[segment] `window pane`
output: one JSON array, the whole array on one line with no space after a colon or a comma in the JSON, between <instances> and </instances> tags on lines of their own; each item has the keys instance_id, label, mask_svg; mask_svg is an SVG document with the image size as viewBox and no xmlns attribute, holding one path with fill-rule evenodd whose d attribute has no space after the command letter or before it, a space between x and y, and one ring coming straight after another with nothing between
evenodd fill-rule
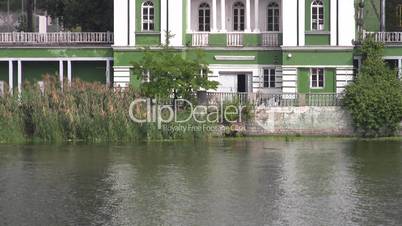
<instances>
[{"instance_id":1,"label":"window pane","mask_svg":"<svg viewBox=\"0 0 402 226\"><path fill-rule=\"evenodd\" d=\"M152 23L150 23L149 28L150 26L149 30L152 30L150 31L154 30L154 24Z\"/></svg>"}]
</instances>

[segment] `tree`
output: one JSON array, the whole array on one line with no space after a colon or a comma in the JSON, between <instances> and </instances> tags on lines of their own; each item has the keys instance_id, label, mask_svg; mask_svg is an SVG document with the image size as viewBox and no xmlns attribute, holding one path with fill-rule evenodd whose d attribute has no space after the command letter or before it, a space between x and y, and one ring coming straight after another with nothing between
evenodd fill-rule
<instances>
[{"instance_id":1,"label":"tree","mask_svg":"<svg viewBox=\"0 0 402 226\"><path fill-rule=\"evenodd\" d=\"M187 99L191 99L193 93L201 90L216 89L218 85L217 82L208 80L208 65L204 60L204 52L201 50L196 50L185 55L181 50L177 50L172 48L165 44L160 50L151 50L150 48L146 48L143 58L140 61L132 63L134 75L141 81L145 81L140 88L142 94L147 97L154 98L168 98L172 95L176 98L178 97Z\"/></svg>"},{"instance_id":2,"label":"tree","mask_svg":"<svg viewBox=\"0 0 402 226\"><path fill-rule=\"evenodd\" d=\"M362 68L354 82L346 88L344 100L344 105L351 114L356 131L361 135L365 137L391 136L396 134L402 119L402 83L397 77L397 72L390 69L385 63L382 58L383 45L374 41L371 37L364 41L361 49L363 58Z\"/></svg>"},{"instance_id":3,"label":"tree","mask_svg":"<svg viewBox=\"0 0 402 226\"><path fill-rule=\"evenodd\" d=\"M83 31L113 31L113 0L47 0L46 4L46 8L49 14L53 18L58 18L62 24L66 29L75 29L79 28Z\"/></svg>"}]
</instances>

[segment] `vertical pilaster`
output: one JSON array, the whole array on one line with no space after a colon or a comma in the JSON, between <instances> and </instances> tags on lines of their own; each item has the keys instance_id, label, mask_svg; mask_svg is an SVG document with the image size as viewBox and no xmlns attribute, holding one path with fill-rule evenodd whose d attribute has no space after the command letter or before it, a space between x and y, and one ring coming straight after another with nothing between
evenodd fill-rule
<instances>
[{"instance_id":1,"label":"vertical pilaster","mask_svg":"<svg viewBox=\"0 0 402 226\"><path fill-rule=\"evenodd\" d=\"M130 0L114 0L114 45L117 46L127 46L129 43L128 36L129 32L128 23L129 22L128 15L128 1Z\"/></svg>"},{"instance_id":2,"label":"vertical pilaster","mask_svg":"<svg viewBox=\"0 0 402 226\"><path fill-rule=\"evenodd\" d=\"M131 46L135 46L136 44L136 23L136 0L130 0L129 8L130 6L129 13L129 25L130 23L129 30L129 38L130 36L129 45Z\"/></svg>"},{"instance_id":3,"label":"vertical pilaster","mask_svg":"<svg viewBox=\"0 0 402 226\"><path fill-rule=\"evenodd\" d=\"M18 60L17 63L17 73L18 79L17 77L18 81L18 92L21 93L22 89L22 64L21 60Z\"/></svg>"},{"instance_id":4,"label":"vertical pilaster","mask_svg":"<svg viewBox=\"0 0 402 226\"><path fill-rule=\"evenodd\" d=\"M167 0L161 0L161 35L161 42L162 44L166 44L167 38L166 34L168 27L168 20L167 15L168 17L167 10Z\"/></svg>"},{"instance_id":5,"label":"vertical pilaster","mask_svg":"<svg viewBox=\"0 0 402 226\"><path fill-rule=\"evenodd\" d=\"M245 31L247 32L251 32L251 0L246 0L246 27Z\"/></svg>"},{"instance_id":6,"label":"vertical pilaster","mask_svg":"<svg viewBox=\"0 0 402 226\"><path fill-rule=\"evenodd\" d=\"M226 0L221 0L221 32L226 32L226 3L225 5L226 1L225 3Z\"/></svg>"},{"instance_id":7,"label":"vertical pilaster","mask_svg":"<svg viewBox=\"0 0 402 226\"><path fill-rule=\"evenodd\" d=\"M254 13L255 25L254 32L260 32L259 17L259 0L254 0Z\"/></svg>"},{"instance_id":8,"label":"vertical pilaster","mask_svg":"<svg viewBox=\"0 0 402 226\"><path fill-rule=\"evenodd\" d=\"M187 0L187 33L188 33L192 32L191 25L191 0Z\"/></svg>"},{"instance_id":9,"label":"vertical pilaster","mask_svg":"<svg viewBox=\"0 0 402 226\"><path fill-rule=\"evenodd\" d=\"M282 22L284 26L283 27L283 46L297 46L298 41L297 36L299 35L296 35L298 30L298 22L297 24L298 19L297 14L298 16L297 0L282 0ZM299 29L299 32L302 32L301 29ZM303 19L303 24L304 22L304 17ZM300 2L299 5L302 5Z\"/></svg>"},{"instance_id":10,"label":"vertical pilaster","mask_svg":"<svg viewBox=\"0 0 402 226\"><path fill-rule=\"evenodd\" d=\"M212 18L213 16L212 20L213 22L211 31L214 32L218 31L217 30L217 0L212 0Z\"/></svg>"},{"instance_id":11,"label":"vertical pilaster","mask_svg":"<svg viewBox=\"0 0 402 226\"><path fill-rule=\"evenodd\" d=\"M68 60L67 63L67 77L69 85L71 85L72 79L72 65L71 60Z\"/></svg>"},{"instance_id":12,"label":"vertical pilaster","mask_svg":"<svg viewBox=\"0 0 402 226\"><path fill-rule=\"evenodd\" d=\"M111 64L110 60L107 60L106 63L106 69L105 73L106 77L106 83L107 87L110 87L111 79L110 77L111 73Z\"/></svg>"},{"instance_id":13,"label":"vertical pilaster","mask_svg":"<svg viewBox=\"0 0 402 226\"><path fill-rule=\"evenodd\" d=\"M338 41L337 38L338 37L337 30L338 17L337 13L338 9L338 0L331 0L330 3L330 41L330 45L332 46L336 46Z\"/></svg>"},{"instance_id":14,"label":"vertical pilaster","mask_svg":"<svg viewBox=\"0 0 402 226\"><path fill-rule=\"evenodd\" d=\"M297 92L297 75L298 71L297 68L291 67L283 67L282 70L282 90L284 94L296 94Z\"/></svg>"},{"instance_id":15,"label":"vertical pilaster","mask_svg":"<svg viewBox=\"0 0 402 226\"><path fill-rule=\"evenodd\" d=\"M299 1L298 16L298 42L299 46L304 46L305 44L305 19L305 11L306 13L305 4L305 0L297 0ZM286 26L285 23L284 26ZM283 13L282 15L284 15Z\"/></svg>"},{"instance_id":16,"label":"vertical pilaster","mask_svg":"<svg viewBox=\"0 0 402 226\"><path fill-rule=\"evenodd\" d=\"M381 0L380 6L381 10L380 9L381 13L380 26L380 31L384 32L385 30L386 14L385 16L386 12L386 7L385 0Z\"/></svg>"},{"instance_id":17,"label":"vertical pilaster","mask_svg":"<svg viewBox=\"0 0 402 226\"><path fill-rule=\"evenodd\" d=\"M11 60L9 60L9 90L11 94L13 91L13 73L14 75L13 70L13 61Z\"/></svg>"},{"instance_id":18,"label":"vertical pilaster","mask_svg":"<svg viewBox=\"0 0 402 226\"><path fill-rule=\"evenodd\" d=\"M59 79L61 86L63 86L64 78L64 65L63 60L60 60L59 63Z\"/></svg>"}]
</instances>

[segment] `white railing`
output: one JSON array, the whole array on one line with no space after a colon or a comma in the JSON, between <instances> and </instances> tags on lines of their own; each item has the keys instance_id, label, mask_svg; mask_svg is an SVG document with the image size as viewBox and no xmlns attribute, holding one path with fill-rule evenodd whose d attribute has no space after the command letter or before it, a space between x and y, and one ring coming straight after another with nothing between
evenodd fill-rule
<instances>
[{"instance_id":1,"label":"white railing","mask_svg":"<svg viewBox=\"0 0 402 226\"><path fill-rule=\"evenodd\" d=\"M11 33L0 33L0 44L37 44L113 44L114 38L113 33L109 32L62 32L46 33L24 32L13 32Z\"/></svg>"},{"instance_id":2,"label":"white railing","mask_svg":"<svg viewBox=\"0 0 402 226\"><path fill-rule=\"evenodd\" d=\"M371 36L373 37L375 41L385 43L401 43L402 41L402 32L368 32L364 31L363 34L363 38L367 38L365 37Z\"/></svg>"},{"instance_id":3,"label":"white railing","mask_svg":"<svg viewBox=\"0 0 402 226\"><path fill-rule=\"evenodd\" d=\"M280 37L281 33L262 33L262 46L267 47L277 47L281 45L281 39Z\"/></svg>"},{"instance_id":4,"label":"white railing","mask_svg":"<svg viewBox=\"0 0 402 226\"><path fill-rule=\"evenodd\" d=\"M199 47L205 47L209 45L209 34L207 33L193 33L192 36L192 46Z\"/></svg>"},{"instance_id":5,"label":"white railing","mask_svg":"<svg viewBox=\"0 0 402 226\"><path fill-rule=\"evenodd\" d=\"M243 45L243 33L227 33L227 46L232 47L242 47Z\"/></svg>"}]
</instances>

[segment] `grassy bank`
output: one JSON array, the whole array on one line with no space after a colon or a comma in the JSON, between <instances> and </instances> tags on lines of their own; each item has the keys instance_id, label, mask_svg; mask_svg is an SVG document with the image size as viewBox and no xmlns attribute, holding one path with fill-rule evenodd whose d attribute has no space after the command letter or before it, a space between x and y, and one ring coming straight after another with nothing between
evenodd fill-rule
<instances>
[{"instance_id":1,"label":"grassy bank","mask_svg":"<svg viewBox=\"0 0 402 226\"><path fill-rule=\"evenodd\" d=\"M30 142L51 143L74 142L97 143L127 143L150 140L191 139L210 136L198 131L185 132L160 130L155 123L140 124L132 122L129 116L129 105L139 95L133 90L128 89L123 92L105 87L105 85L75 81L71 85L63 84L63 91L55 77L46 77L43 91L37 85L28 83L24 84L22 93L13 95L7 94L0 98L0 143L23 143Z\"/></svg>"}]
</instances>

